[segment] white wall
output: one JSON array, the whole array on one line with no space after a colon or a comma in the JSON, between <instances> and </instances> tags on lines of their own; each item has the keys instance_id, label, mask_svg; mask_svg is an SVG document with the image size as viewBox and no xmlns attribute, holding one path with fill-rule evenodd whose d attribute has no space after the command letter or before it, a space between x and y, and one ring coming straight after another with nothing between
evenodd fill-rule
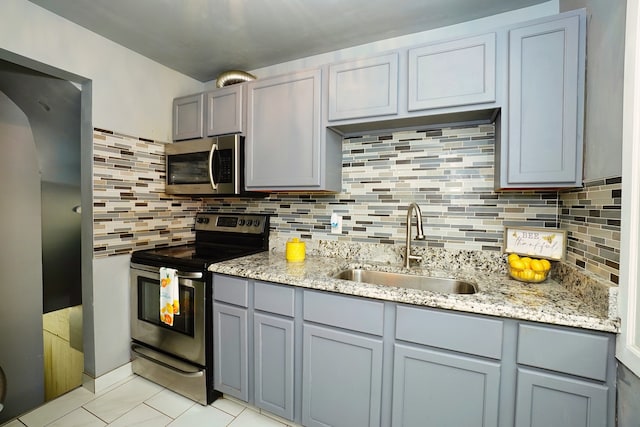
<instances>
[{"instance_id":1,"label":"white wall","mask_svg":"<svg viewBox=\"0 0 640 427\"><path fill-rule=\"evenodd\" d=\"M130 135L161 141L171 141L171 102L174 97L200 91L203 87L202 83L170 69L104 38L25 0L1 0L0 5L0 49L40 62L93 81L92 126ZM9 59L4 54L0 50L0 59Z\"/></svg>"},{"instance_id":2,"label":"white wall","mask_svg":"<svg viewBox=\"0 0 640 427\"><path fill-rule=\"evenodd\" d=\"M94 260L94 301L95 335L96 339L95 348L95 363L96 369L95 376L98 377L130 361L129 345L130 341L130 330L129 305L130 301L129 272L130 254L118 256L113 256Z\"/></svg>"}]
</instances>

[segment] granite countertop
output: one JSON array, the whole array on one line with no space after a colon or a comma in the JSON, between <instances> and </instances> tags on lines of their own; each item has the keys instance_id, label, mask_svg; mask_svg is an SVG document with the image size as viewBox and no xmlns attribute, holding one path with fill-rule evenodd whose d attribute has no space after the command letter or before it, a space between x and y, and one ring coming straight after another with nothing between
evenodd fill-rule
<instances>
[{"instance_id":1,"label":"granite countertop","mask_svg":"<svg viewBox=\"0 0 640 427\"><path fill-rule=\"evenodd\" d=\"M288 263L283 253L273 252L264 252L258 254L213 264L208 269L212 272L269 282L414 305L539 322L607 332L619 332L619 320L608 317L572 293L565 287L550 279L540 284L523 283L510 278L507 274L492 272L469 271L446 272L413 267L409 271L401 266L353 261L347 259L310 255L302 262ZM354 282L331 278L335 274L346 268L362 268L459 279L474 283L479 291L475 294L468 295L454 294L444 294L426 291Z\"/></svg>"}]
</instances>

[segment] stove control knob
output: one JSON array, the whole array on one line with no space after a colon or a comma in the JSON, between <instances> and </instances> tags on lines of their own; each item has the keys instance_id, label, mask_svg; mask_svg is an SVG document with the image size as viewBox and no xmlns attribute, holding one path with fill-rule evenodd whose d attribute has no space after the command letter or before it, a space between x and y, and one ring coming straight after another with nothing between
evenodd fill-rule
<instances>
[{"instance_id":1,"label":"stove control knob","mask_svg":"<svg viewBox=\"0 0 640 427\"><path fill-rule=\"evenodd\" d=\"M260 225L260 221L261 220L257 219L253 221L253 224L256 228L257 227Z\"/></svg>"},{"instance_id":2,"label":"stove control knob","mask_svg":"<svg viewBox=\"0 0 640 427\"><path fill-rule=\"evenodd\" d=\"M205 224L209 223L209 218L207 217L198 217L197 220L197 222L201 224Z\"/></svg>"},{"instance_id":3,"label":"stove control knob","mask_svg":"<svg viewBox=\"0 0 640 427\"><path fill-rule=\"evenodd\" d=\"M243 219L239 219L238 221L238 225L241 226L245 225L245 220Z\"/></svg>"}]
</instances>

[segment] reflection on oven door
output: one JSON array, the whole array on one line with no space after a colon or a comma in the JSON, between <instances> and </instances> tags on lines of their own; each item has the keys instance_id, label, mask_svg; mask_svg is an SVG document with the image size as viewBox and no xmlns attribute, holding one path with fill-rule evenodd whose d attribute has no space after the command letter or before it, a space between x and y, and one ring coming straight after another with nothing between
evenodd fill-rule
<instances>
[{"instance_id":1,"label":"reflection on oven door","mask_svg":"<svg viewBox=\"0 0 640 427\"><path fill-rule=\"evenodd\" d=\"M131 282L131 327L132 339L166 353L185 359L201 366L206 366L205 302L205 282L197 280L180 279L180 314L175 316L173 326L168 326L160 321L160 288L159 273L154 273L132 269Z\"/></svg>"}]
</instances>

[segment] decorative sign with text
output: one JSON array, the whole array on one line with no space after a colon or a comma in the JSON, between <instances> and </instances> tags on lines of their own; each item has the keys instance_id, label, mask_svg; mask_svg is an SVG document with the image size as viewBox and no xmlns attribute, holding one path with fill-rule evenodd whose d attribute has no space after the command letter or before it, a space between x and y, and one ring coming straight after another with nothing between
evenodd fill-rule
<instances>
[{"instance_id":1,"label":"decorative sign with text","mask_svg":"<svg viewBox=\"0 0 640 427\"><path fill-rule=\"evenodd\" d=\"M566 231L556 229L540 228L517 228L505 227L504 252L549 259L554 260L559 260L564 259L565 255L566 241Z\"/></svg>"}]
</instances>

